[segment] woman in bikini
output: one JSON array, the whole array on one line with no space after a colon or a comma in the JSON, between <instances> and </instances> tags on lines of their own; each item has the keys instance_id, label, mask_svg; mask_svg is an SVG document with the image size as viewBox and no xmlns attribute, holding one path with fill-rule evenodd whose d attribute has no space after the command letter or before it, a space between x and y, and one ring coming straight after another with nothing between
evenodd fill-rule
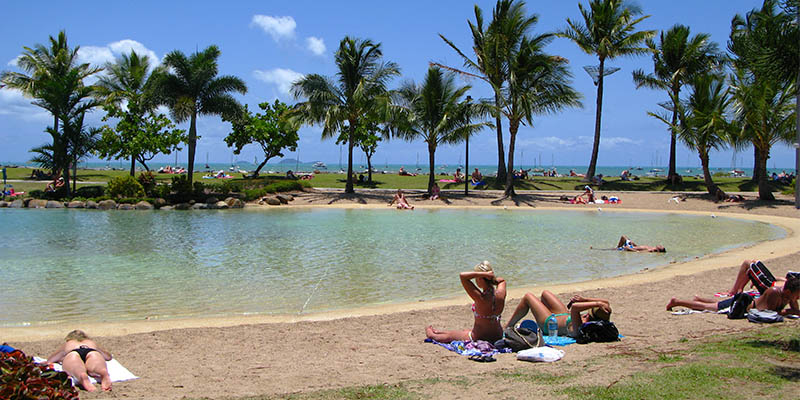
<instances>
[{"instance_id":1,"label":"woman in bikini","mask_svg":"<svg viewBox=\"0 0 800 400\"><path fill-rule=\"evenodd\" d=\"M659 245L656 246L638 245L630 240L627 236L623 235L619 240L617 246L617 250L623 251L642 252L666 252L666 250L663 246Z\"/></svg>"},{"instance_id":2,"label":"woman in bikini","mask_svg":"<svg viewBox=\"0 0 800 400\"><path fill-rule=\"evenodd\" d=\"M407 200L403 193L402 189L398 189L396 193L391 201L387 206L392 206L395 202L397 205L397 209L409 209L413 210L414 206L410 205Z\"/></svg>"},{"instance_id":3,"label":"woman in bikini","mask_svg":"<svg viewBox=\"0 0 800 400\"><path fill-rule=\"evenodd\" d=\"M469 330L438 331L429 325L426 329L427 337L442 343L449 343L453 341L482 340L493 343L503 337L503 329L500 323L501 315L505 305L506 289L506 281L502 278L495 276L489 261L485 261L475 266L474 271L462 272L460 278L462 285L467 293L473 300L472 310L475 318L473 328Z\"/></svg>"},{"instance_id":4,"label":"woman in bikini","mask_svg":"<svg viewBox=\"0 0 800 400\"><path fill-rule=\"evenodd\" d=\"M104 391L111 391L111 382L106 365L106 361L112 360L112 354L102 349L81 330L74 330L67 335L65 339L65 343L47 359L46 364L61 362L64 370L71 376L77 379L82 387L86 390L92 392L96 389L89 379L89 375L101 381L101 386Z\"/></svg>"},{"instance_id":5,"label":"woman in bikini","mask_svg":"<svg viewBox=\"0 0 800 400\"><path fill-rule=\"evenodd\" d=\"M564 305L551 291L544 290L540 299L531 293L524 295L511 318L504 327L513 326L531 311L543 334L548 335L547 321L551 318L556 318L558 325L558 335L565 336L576 336L582 323L601 320L609 321L612 310L607 299L589 298L577 295L572 297L568 305Z\"/></svg>"}]
</instances>

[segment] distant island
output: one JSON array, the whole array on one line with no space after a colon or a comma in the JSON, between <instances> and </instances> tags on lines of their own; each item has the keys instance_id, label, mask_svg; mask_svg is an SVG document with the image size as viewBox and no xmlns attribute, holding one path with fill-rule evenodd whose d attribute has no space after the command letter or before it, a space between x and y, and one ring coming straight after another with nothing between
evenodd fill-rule
<instances>
[{"instance_id":1,"label":"distant island","mask_svg":"<svg viewBox=\"0 0 800 400\"><path fill-rule=\"evenodd\" d=\"M303 162L296 159L282 159L282 160L277 163L280 164L290 164L303 163Z\"/></svg>"}]
</instances>

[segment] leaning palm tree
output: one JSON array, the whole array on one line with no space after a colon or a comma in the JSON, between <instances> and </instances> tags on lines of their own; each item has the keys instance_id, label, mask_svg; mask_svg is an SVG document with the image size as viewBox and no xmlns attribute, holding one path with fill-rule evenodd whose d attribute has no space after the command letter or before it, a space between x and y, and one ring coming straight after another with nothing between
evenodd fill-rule
<instances>
[{"instance_id":1,"label":"leaning palm tree","mask_svg":"<svg viewBox=\"0 0 800 400\"><path fill-rule=\"evenodd\" d=\"M430 66L425 79L421 86L411 82L404 83L398 91L395 112L396 117L392 123L394 135L409 141L421 139L427 144L429 156L429 172L428 193L431 194L435 179L435 152L440 144L455 143L487 126L487 123L473 123L477 108L462 99L471 86L457 86L454 73L445 73L438 67Z\"/></svg>"},{"instance_id":2,"label":"leaning palm tree","mask_svg":"<svg viewBox=\"0 0 800 400\"><path fill-rule=\"evenodd\" d=\"M777 142L790 143L793 138L795 131L794 123L797 116L794 108L793 99L795 92L794 84L786 84L778 81L765 79L757 79L743 69L737 69L733 75L731 84L734 115L742 129L740 133L747 140L751 142L759 157L754 174L758 174L758 184L759 198L763 200L775 200L768 181L766 168L771 148Z\"/></svg>"},{"instance_id":3,"label":"leaning palm tree","mask_svg":"<svg viewBox=\"0 0 800 400\"><path fill-rule=\"evenodd\" d=\"M177 50L168 53L162 62L168 71L156 75L154 90L161 102L170 108L173 119L177 122L190 121L188 137L188 182L192 184L197 136L196 124L198 115L234 116L241 111L241 105L231 94L235 92L244 94L248 91L245 82L238 77L229 75L218 76L218 59L221 53L217 46L211 45L201 52L196 52L188 56Z\"/></svg>"},{"instance_id":4,"label":"leaning palm tree","mask_svg":"<svg viewBox=\"0 0 800 400\"><path fill-rule=\"evenodd\" d=\"M130 54L123 54L114 62L109 62L105 64L106 75L101 76L96 86L98 87L97 93L109 106L120 108L121 104L125 103L126 112L122 113L123 117L134 132L140 126L146 113L155 110L156 104L149 91L153 87L158 73L164 72L159 68L155 74L150 73L151 66L149 57L145 55L140 56L133 49ZM134 177L137 154L130 153L130 175ZM125 133L132 133L130 132L121 133L121 140L126 142L136 139L133 137L125 137Z\"/></svg>"},{"instance_id":5,"label":"leaning palm tree","mask_svg":"<svg viewBox=\"0 0 800 400\"><path fill-rule=\"evenodd\" d=\"M579 4L579 9L583 18L583 22L567 19L568 28L558 35L570 39L583 51L588 54L597 55L599 62L598 71L595 127L593 147L590 163L586 175L586 180L590 180L595 175L600 139L603 94L604 86L605 61L623 56L635 56L649 53L649 49L641 46L642 42L654 36L656 32L651 30L636 31L636 25L650 16L635 17L642 13L639 9L621 0L590 0L588 10Z\"/></svg>"},{"instance_id":6,"label":"leaning palm tree","mask_svg":"<svg viewBox=\"0 0 800 400\"><path fill-rule=\"evenodd\" d=\"M373 113L386 117L388 109L388 93L387 84L390 79L399 74L399 68L394 62L381 62L382 54L380 44L367 39L358 39L347 36L341 40L334 59L338 69L336 80L317 74L307 75L295 82L292 87L293 95L299 99L305 97L306 101L296 104L289 117L296 123L323 125L322 138L336 137L339 141L346 141L348 146L348 167L345 193L354 193L353 182L353 150L357 143L357 132L362 123L362 119L366 118L372 123L376 123L375 119L369 116Z\"/></svg>"},{"instance_id":7,"label":"leaning palm tree","mask_svg":"<svg viewBox=\"0 0 800 400\"><path fill-rule=\"evenodd\" d=\"M521 125L533 126L533 116L554 113L569 107L581 107L581 95L571 87L571 74L568 69L566 59L544 53L541 48L553 39L553 34L542 34L536 36L523 38L518 48L513 49L506 62L509 67L509 79L507 87L503 92L501 112L509 121L510 140L509 141L508 174L506 178L505 196L515 196L513 175L515 146L518 130Z\"/></svg>"},{"instance_id":8,"label":"leaning palm tree","mask_svg":"<svg viewBox=\"0 0 800 400\"><path fill-rule=\"evenodd\" d=\"M719 74L707 72L692 77L691 81L687 82L691 88L691 94L687 100L679 104L680 123L677 127L664 115L649 113L671 127L673 131L677 132L678 138L689 148L698 152L708 193L713 196L717 196L718 188L714 182L709 169L709 154L711 150L718 150L726 147L732 133L733 125L728 117L731 98L725 83L725 77Z\"/></svg>"},{"instance_id":9,"label":"leaning palm tree","mask_svg":"<svg viewBox=\"0 0 800 400\"><path fill-rule=\"evenodd\" d=\"M650 38L646 42L653 54L654 72L649 74L640 69L633 71L633 79L639 89L643 86L653 89L667 90L672 106L671 127L676 127L678 120L678 105L682 86L692 79L695 75L708 71L719 63L720 57L717 44L711 41L709 34L701 33L690 37L690 27L677 24L665 32L661 31L659 44ZM676 170L676 130L671 128L670 155L667 179L674 183L677 177Z\"/></svg>"},{"instance_id":10,"label":"leaning palm tree","mask_svg":"<svg viewBox=\"0 0 800 400\"><path fill-rule=\"evenodd\" d=\"M484 28L483 11L476 5L474 9L475 23L468 21L473 40L474 60L469 57L452 42L441 34L439 36L462 57L465 68L474 73L463 71L436 63L434 65L481 79L490 84L494 92L494 101L495 109L499 110L501 106L502 90L508 78L508 66L505 62L508 58L508 53L518 46L524 36L532 26L536 24L538 17L534 15L528 16L525 10L525 1L498 0L494 8L491 22ZM498 167L497 178L500 182L506 179L506 170L501 118L501 113L495 112L495 119L498 153Z\"/></svg>"}]
</instances>

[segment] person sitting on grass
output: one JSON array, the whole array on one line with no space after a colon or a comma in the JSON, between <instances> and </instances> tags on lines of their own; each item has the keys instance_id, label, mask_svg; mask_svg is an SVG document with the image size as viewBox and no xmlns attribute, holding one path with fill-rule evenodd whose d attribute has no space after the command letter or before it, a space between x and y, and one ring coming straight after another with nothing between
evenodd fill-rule
<instances>
[{"instance_id":1,"label":"person sitting on grass","mask_svg":"<svg viewBox=\"0 0 800 400\"><path fill-rule=\"evenodd\" d=\"M456 182L457 183L463 183L465 178L465 175L462 173L460 168L457 168L456 172L454 174L454 179Z\"/></svg>"},{"instance_id":2,"label":"person sitting on grass","mask_svg":"<svg viewBox=\"0 0 800 400\"><path fill-rule=\"evenodd\" d=\"M579 295L573 296L566 306L550 291L544 290L539 299L533 293L526 293L521 300L505 327L513 326L530 312L531 312L544 336L549 334L547 323L549 319L555 318L558 324L558 335L576 337L583 323L600 320L609 321L612 310L608 300L596 298L587 298ZM582 314L583 310L588 312Z\"/></svg>"},{"instance_id":3,"label":"person sitting on grass","mask_svg":"<svg viewBox=\"0 0 800 400\"><path fill-rule=\"evenodd\" d=\"M112 354L102 349L81 330L74 330L66 336L65 341L47 360L47 364L61 362L64 371L76 379L85 390L92 392L96 389L89 379L90 376L100 380L102 389L110 392L112 384L106 365L106 361L111 361Z\"/></svg>"},{"instance_id":4,"label":"person sitting on grass","mask_svg":"<svg viewBox=\"0 0 800 400\"><path fill-rule=\"evenodd\" d=\"M65 181L64 178L59 176L51 182L47 184L45 191L48 192L55 192L57 191L65 185Z\"/></svg>"},{"instance_id":5,"label":"person sitting on grass","mask_svg":"<svg viewBox=\"0 0 800 400\"><path fill-rule=\"evenodd\" d=\"M482 182L483 178L482 174L481 173L478 168L475 168L473 173L471 175L471 182L473 185L477 185Z\"/></svg>"},{"instance_id":6,"label":"person sitting on grass","mask_svg":"<svg viewBox=\"0 0 800 400\"><path fill-rule=\"evenodd\" d=\"M402 189L398 189L396 193L391 201L387 206L392 206L396 201L397 205L397 209L409 209L413 210L414 206L410 205L404 195Z\"/></svg>"},{"instance_id":7,"label":"person sitting on grass","mask_svg":"<svg viewBox=\"0 0 800 400\"><path fill-rule=\"evenodd\" d=\"M616 249L621 251L644 252L660 252L665 253L666 249L660 245L654 246L638 245L630 240L626 235L621 236L617 245Z\"/></svg>"},{"instance_id":8,"label":"person sitting on grass","mask_svg":"<svg viewBox=\"0 0 800 400\"><path fill-rule=\"evenodd\" d=\"M291 179L297 179L297 177L292 170L288 170L286 173L286 178Z\"/></svg>"},{"instance_id":9,"label":"person sitting on grass","mask_svg":"<svg viewBox=\"0 0 800 400\"><path fill-rule=\"evenodd\" d=\"M773 286L765 290L763 294L751 302L748 308L755 308L760 311L769 310L777 312L781 315L800 315L800 308L798 308L798 299L800 296L800 277L790 274L782 287ZM693 300L682 300L672 297L666 307L666 311L671 311L674 307L679 306L688 308L699 311L719 311L729 307L733 304L734 297L729 298L718 302L713 299L705 298L694 296ZM783 310L787 305L789 305L789 309Z\"/></svg>"},{"instance_id":10,"label":"person sitting on grass","mask_svg":"<svg viewBox=\"0 0 800 400\"><path fill-rule=\"evenodd\" d=\"M503 328L499 322L505 305L506 291L506 282L503 278L495 276L493 269L488 261L484 261L474 267L473 271L469 271L460 273L460 280L464 289L474 302L471 309L474 315L474 322L472 330L462 330L440 331L435 329L431 326L426 326L426 337L442 343L449 343L453 341L471 341L482 340L493 343L503 337Z\"/></svg>"}]
</instances>

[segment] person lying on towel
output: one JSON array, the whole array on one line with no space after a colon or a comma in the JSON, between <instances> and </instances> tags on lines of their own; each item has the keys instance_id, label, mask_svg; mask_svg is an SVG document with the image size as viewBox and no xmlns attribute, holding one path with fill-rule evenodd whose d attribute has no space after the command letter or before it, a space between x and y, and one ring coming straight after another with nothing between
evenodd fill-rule
<instances>
[{"instance_id":1,"label":"person lying on towel","mask_svg":"<svg viewBox=\"0 0 800 400\"><path fill-rule=\"evenodd\" d=\"M90 382L89 375L101 381L102 390L111 391L111 380L105 362L112 360L112 355L101 348L81 330L73 330L65 337L65 341L45 362L49 364L61 362L64 371L76 379L85 390L92 392L96 390L95 386Z\"/></svg>"},{"instance_id":2,"label":"person lying on towel","mask_svg":"<svg viewBox=\"0 0 800 400\"><path fill-rule=\"evenodd\" d=\"M800 310L798 307L798 299L800 296L800 278L796 275L789 275L783 287L773 286L764 291L762 295L752 301L747 309L754 308L761 311L768 310L776 311L781 315L800 315ZM696 296L691 300L680 300L674 297L671 298L666 307L667 311L671 311L673 307L680 306L700 311L717 311L722 310L731 306L735 298L733 297L717 302L713 299L704 298ZM789 309L783 310L787 305L789 305Z\"/></svg>"},{"instance_id":3,"label":"person lying on towel","mask_svg":"<svg viewBox=\"0 0 800 400\"><path fill-rule=\"evenodd\" d=\"M539 299L533 293L526 293L521 300L514 313L505 326L513 326L531 311L543 335L549 335L548 323L550 319L555 318L558 325L558 335L563 336L577 337L581 325L585 322L604 320L609 322L612 311L608 300L597 298L588 298L577 295L573 296L566 306L550 291L544 290Z\"/></svg>"}]
</instances>

